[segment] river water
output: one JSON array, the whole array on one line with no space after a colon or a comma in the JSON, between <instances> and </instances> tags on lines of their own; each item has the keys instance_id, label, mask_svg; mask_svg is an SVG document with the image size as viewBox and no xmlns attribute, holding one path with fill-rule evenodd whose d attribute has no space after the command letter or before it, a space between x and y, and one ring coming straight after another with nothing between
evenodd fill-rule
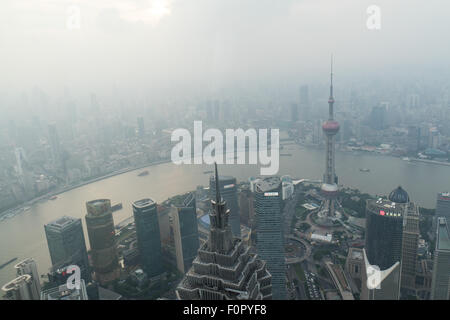
<instances>
[{"instance_id":1,"label":"river water","mask_svg":"<svg viewBox=\"0 0 450 320\"><path fill-rule=\"evenodd\" d=\"M82 218L85 231L85 202L99 198L111 199L112 204L123 202L123 209L114 213L114 219L116 224L132 215L131 203L145 197L150 197L156 201L161 202L174 195L183 193L195 189L197 185L207 185L209 175L202 172L214 169L207 165L175 165L171 163L165 163L125 173L85 185L58 195L57 199L34 204L30 209L0 223L0 265L16 256L18 260L0 270L0 287L15 276L14 264L25 258L32 257L37 261L39 274L45 274L50 266L50 260L43 225L63 215ZM430 164L408 162L401 159L382 155L344 153L336 152L336 171L339 178L339 183L372 194L387 194L400 184L409 194L411 199L424 207L435 208L436 193L450 189L450 167ZM321 179L325 166L324 150L288 145L281 152L293 154L290 156L281 156L279 175L288 174L297 178ZM259 175L259 167L255 165L219 165L220 174L234 176L240 181ZM136 175L143 170L148 170L149 174L142 177ZM371 172L360 172L359 168L369 168ZM88 238L85 233L88 248Z\"/></svg>"}]
</instances>

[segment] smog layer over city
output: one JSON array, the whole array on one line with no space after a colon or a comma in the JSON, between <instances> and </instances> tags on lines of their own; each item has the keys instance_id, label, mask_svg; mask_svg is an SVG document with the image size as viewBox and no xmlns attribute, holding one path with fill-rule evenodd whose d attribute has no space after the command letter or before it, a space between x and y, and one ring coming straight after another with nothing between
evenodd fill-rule
<instances>
[{"instance_id":1,"label":"smog layer over city","mask_svg":"<svg viewBox=\"0 0 450 320\"><path fill-rule=\"evenodd\" d=\"M304 306L316 300L386 300L450 300L450 81L449 2L444 0L286 0L280 1L258 0L2 0L0 10L0 300L191 300L167 312L184 317L206 316L214 318L233 315L274 317L284 311L269 300L284 300L287 306ZM203 304L198 300L265 300L243 304Z\"/></svg>"}]
</instances>

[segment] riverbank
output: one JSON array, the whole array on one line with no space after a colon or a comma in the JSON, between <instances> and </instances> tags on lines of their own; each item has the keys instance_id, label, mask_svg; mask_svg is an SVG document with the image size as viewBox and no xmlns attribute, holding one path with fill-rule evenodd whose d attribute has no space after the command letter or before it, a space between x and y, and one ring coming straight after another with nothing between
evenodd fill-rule
<instances>
[{"instance_id":1,"label":"riverbank","mask_svg":"<svg viewBox=\"0 0 450 320\"><path fill-rule=\"evenodd\" d=\"M130 168L126 168L115 171L102 176L94 178L72 185L66 186L55 191L50 192L22 203L16 207L0 212L0 218L3 218L11 214L15 215L23 211L23 209L36 203L43 200L48 200L52 197L86 185L99 181L122 174L133 171L160 164L169 163L170 159L153 162L138 166Z\"/></svg>"}]
</instances>

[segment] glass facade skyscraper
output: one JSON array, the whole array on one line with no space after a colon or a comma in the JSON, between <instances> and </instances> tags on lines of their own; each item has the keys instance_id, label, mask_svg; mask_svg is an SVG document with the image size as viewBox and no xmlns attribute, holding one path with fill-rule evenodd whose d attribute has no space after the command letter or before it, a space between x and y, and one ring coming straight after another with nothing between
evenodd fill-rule
<instances>
[{"instance_id":1,"label":"glass facade skyscraper","mask_svg":"<svg viewBox=\"0 0 450 320\"><path fill-rule=\"evenodd\" d=\"M172 216L173 220L173 228L176 254L177 266L180 272L184 273L192 266L192 262L197 255L199 247L198 221L197 220L195 198L194 193L190 193L183 201L182 205L174 207Z\"/></svg>"},{"instance_id":2,"label":"glass facade skyscraper","mask_svg":"<svg viewBox=\"0 0 450 320\"><path fill-rule=\"evenodd\" d=\"M282 187L281 180L277 177L269 177L257 181L254 186L255 200L255 210L257 229L257 251L262 260L266 261L268 270L272 275L272 295L273 299L278 300L286 299L286 278L284 244L282 214Z\"/></svg>"},{"instance_id":3,"label":"glass facade skyscraper","mask_svg":"<svg viewBox=\"0 0 450 320\"><path fill-rule=\"evenodd\" d=\"M161 243L159 225L156 202L151 199L147 198L145 199L139 200L133 203L133 212L136 229L137 243L142 267L149 277L153 277L159 275L163 272L163 268L161 248Z\"/></svg>"},{"instance_id":4,"label":"glass facade skyscraper","mask_svg":"<svg viewBox=\"0 0 450 320\"><path fill-rule=\"evenodd\" d=\"M50 255L53 268L58 268L70 265L75 265L79 266L82 274L82 279L89 283L91 279L88 257L86 247L85 239L83 231L81 219L65 216L60 218L49 223L44 226L46 236Z\"/></svg>"},{"instance_id":5,"label":"glass facade skyscraper","mask_svg":"<svg viewBox=\"0 0 450 320\"><path fill-rule=\"evenodd\" d=\"M433 274L432 279L431 300L446 300L450 299L450 235L449 220L443 217L439 217L437 223L436 246L434 255Z\"/></svg>"}]
</instances>

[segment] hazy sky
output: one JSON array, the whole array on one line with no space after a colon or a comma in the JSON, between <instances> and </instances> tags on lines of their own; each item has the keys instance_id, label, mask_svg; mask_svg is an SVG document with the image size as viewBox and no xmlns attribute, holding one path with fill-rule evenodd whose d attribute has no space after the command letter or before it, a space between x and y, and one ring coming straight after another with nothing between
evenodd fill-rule
<instances>
[{"instance_id":1,"label":"hazy sky","mask_svg":"<svg viewBox=\"0 0 450 320\"><path fill-rule=\"evenodd\" d=\"M444 0L195 0L1 0L0 6L0 87L4 90L25 90L36 85L44 89L67 87L90 91L115 85L121 88L139 87L146 88L202 87L209 90L234 83L242 85L263 80L292 79L300 82L321 81L328 72L330 53L335 55L336 75L347 79L375 74L389 77L393 74L414 71L448 72L450 64L449 17L450 1ZM381 10L381 30L369 30L366 26L368 5L377 4ZM80 28L71 29L76 23L77 9L80 14Z\"/></svg>"}]
</instances>

